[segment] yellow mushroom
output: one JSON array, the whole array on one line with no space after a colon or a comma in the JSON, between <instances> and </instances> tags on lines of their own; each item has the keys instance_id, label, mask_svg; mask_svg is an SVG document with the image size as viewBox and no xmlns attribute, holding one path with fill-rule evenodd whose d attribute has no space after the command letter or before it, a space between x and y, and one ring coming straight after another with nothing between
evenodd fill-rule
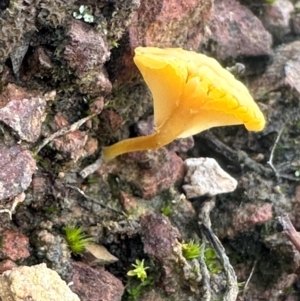
<instances>
[{"instance_id":1,"label":"yellow mushroom","mask_svg":"<svg viewBox=\"0 0 300 301\"><path fill-rule=\"evenodd\" d=\"M265 118L246 87L242 83L235 79L233 75L225 69L214 59L198 53L177 48L168 48L164 49L152 47L137 47L135 51L134 61L152 93L154 104L154 111L155 133L151 135L127 139L103 149L103 160L108 161L119 155L130 152L159 148L173 141L174 139L188 137L213 127L244 124L248 131L262 131L265 125Z\"/></svg>"}]
</instances>

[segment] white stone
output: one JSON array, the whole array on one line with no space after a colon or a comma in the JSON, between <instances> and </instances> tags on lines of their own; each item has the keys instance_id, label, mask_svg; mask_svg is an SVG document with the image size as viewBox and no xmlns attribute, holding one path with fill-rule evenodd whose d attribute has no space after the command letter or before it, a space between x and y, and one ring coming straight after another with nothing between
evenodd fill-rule
<instances>
[{"instance_id":1,"label":"white stone","mask_svg":"<svg viewBox=\"0 0 300 301\"><path fill-rule=\"evenodd\" d=\"M214 159L210 158L190 158L185 160L185 166L187 170L187 173L184 180L186 184L182 186L186 194L187 198L193 198L201 196L206 194L212 196L222 193L226 193L231 192L235 190L237 186L237 181L224 171Z\"/></svg>"}]
</instances>

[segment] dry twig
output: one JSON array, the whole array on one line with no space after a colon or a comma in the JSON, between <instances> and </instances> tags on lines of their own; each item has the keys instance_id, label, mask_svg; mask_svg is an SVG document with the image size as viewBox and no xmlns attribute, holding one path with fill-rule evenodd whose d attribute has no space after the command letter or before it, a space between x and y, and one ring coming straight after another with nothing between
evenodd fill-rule
<instances>
[{"instance_id":1,"label":"dry twig","mask_svg":"<svg viewBox=\"0 0 300 301\"><path fill-rule=\"evenodd\" d=\"M282 227L283 228L283 232L299 252L300 252L300 235L296 230L293 225L287 214L286 215L278 217L277 219L279 223Z\"/></svg>"},{"instance_id":2,"label":"dry twig","mask_svg":"<svg viewBox=\"0 0 300 301\"><path fill-rule=\"evenodd\" d=\"M97 113L90 115L81 119L69 126L62 128L48 137L43 140L41 144L37 147L35 151L35 155L37 155L41 149L56 138L79 129L83 124L97 115L99 114Z\"/></svg>"},{"instance_id":3,"label":"dry twig","mask_svg":"<svg viewBox=\"0 0 300 301\"><path fill-rule=\"evenodd\" d=\"M102 164L103 160L102 159L102 154L100 158L99 158L94 162L86 167L79 173L82 178L85 178L96 171Z\"/></svg>"},{"instance_id":4,"label":"dry twig","mask_svg":"<svg viewBox=\"0 0 300 301\"><path fill-rule=\"evenodd\" d=\"M245 284L244 289L243 296L243 300L247 300L245 299L246 297L246 291L249 283L252 277L256 267L257 261L256 259L252 268L249 276Z\"/></svg>"},{"instance_id":5,"label":"dry twig","mask_svg":"<svg viewBox=\"0 0 300 301\"><path fill-rule=\"evenodd\" d=\"M274 173L277 179L278 177L279 179L279 175L280 176L275 167L273 164L274 154L276 148L282 134L284 127L283 125L277 135L276 139L271 150L271 152L269 160L267 162L270 166L274 172Z\"/></svg>"},{"instance_id":6,"label":"dry twig","mask_svg":"<svg viewBox=\"0 0 300 301\"><path fill-rule=\"evenodd\" d=\"M223 267L226 276L227 282L227 288L223 298L224 301L235 301L237 297L239 289L238 290L237 278L234 270L230 262L228 257L225 252L225 250L218 238L213 232L211 228L210 213L213 208L214 208L215 204L215 200L213 198L204 203L201 209L198 213L198 224L200 229L204 234L218 255L220 261Z\"/></svg>"},{"instance_id":7,"label":"dry twig","mask_svg":"<svg viewBox=\"0 0 300 301\"><path fill-rule=\"evenodd\" d=\"M14 197L12 207L11 205L11 209L2 209L1 208L0 213L8 213L10 220L12 220L12 215L13 215L18 204L24 201L26 196L24 192L21 193Z\"/></svg>"},{"instance_id":8,"label":"dry twig","mask_svg":"<svg viewBox=\"0 0 300 301\"><path fill-rule=\"evenodd\" d=\"M108 209L114 212L124 216L127 217L127 215L123 212L111 207L104 204L102 200L98 200L87 195L80 189L78 187L71 185L67 185L65 186L75 190L81 194L82 196L88 200L92 201L104 208Z\"/></svg>"}]
</instances>

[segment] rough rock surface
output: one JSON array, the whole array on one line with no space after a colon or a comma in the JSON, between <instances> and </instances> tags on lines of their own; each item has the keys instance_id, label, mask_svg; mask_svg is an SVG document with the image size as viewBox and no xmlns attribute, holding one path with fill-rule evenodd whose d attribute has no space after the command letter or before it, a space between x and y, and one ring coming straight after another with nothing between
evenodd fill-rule
<instances>
[{"instance_id":1,"label":"rough rock surface","mask_svg":"<svg viewBox=\"0 0 300 301\"><path fill-rule=\"evenodd\" d=\"M179 232L177 228L172 227L172 226L167 218L161 215L148 214L148 215L142 217L141 222L141 226L142 234L144 245L144 251L155 258L160 262L164 272L161 280L165 289L169 293L175 293L176 289L178 286L178 279L175 277L180 277L171 271L176 268L175 267L176 258L174 250L176 244L176 240L181 237Z\"/></svg>"},{"instance_id":2,"label":"rough rock surface","mask_svg":"<svg viewBox=\"0 0 300 301\"><path fill-rule=\"evenodd\" d=\"M87 133L83 131L75 130L77 131L71 132L61 137L57 138L53 141L54 145L57 150L69 155L71 159L72 159L76 162L79 156L80 157L86 143L87 143L88 137Z\"/></svg>"},{"instance_id":3,"label":"rough rock surface","mask_svg":"<svg viewBox=\"0 0 300 301\"><path fill-rule=\"evenodd\" d=\"M151 290L153 291L148 292L139 299L139 301L162 301L166 300L162 298L156 290Z\"/></svg>"},{"instance_id":4,"label":"rough rock surface","mask_svg":"<svg viewBox=\"0 0 300 301\"><path fill-rule=\"evenodd\" d=\"M65 54L65 58L69 61L70 66L75 69L78 76L83 76L87 72L95 68L103 65L109 58L110 54L107 43L103 36L95 31L92 26L85 23L81 21L74 20L70 25L69 30L67 34L71 37L71 43L66 46L64 54Z\"/></svg>"},{"instance_id":5,"label":"rough rock surface","mask_svg":"<svg viewBox=\"0 0 300 301\"><path fill-rule=\"evenodd\" d=\"M172 227L171 223L167 218L161 215L148 214L150 215L143 216L141 220L141 225L143 236L144 245L144 249L146 253L155 257L160 261L164 261L168 257L172 257L173 249L175 245L175 240L180 238L181 236L177 228Z\"/></svg>"},{"instance_id":6,"label":"rough rock surface","mask_svg":"<svg viewBox=\"0 0 300 301\"><path fill-rule=\"evenodd\" d=\"M268 203L262 203L250 204L248 203L235 209L232 213L232 226L227 228L227 236L232 237L236 235L240 232L245 231L252 228L256 225L262 224L272 219L273 215L272 210L272 204Z\"/></svg>"},{"instance_id":7,"label":"rough rock surface","mask_svg":"<svg viewBox=\"0 0 300 301\"><path fill-rule=\"evenodd\" d=\"M53 71L53 65L49 56L47 53L46 49L45 49L41 46L34 49L32 54L29 58L28 61L30 73L33 76L42 78L46 76L49 77Z\"/></svg>"},{"instance_id":8,"label":"rough rock surface","mask_svg":"<svg viewBox=\"0 0 300 301\"><path fill-rule=\"evenodd\" d=\"M59 235L51 233L49 230L43 229L35 232L32 238L32 243L36 250L36 256L44 259L44 260L50 268L56 271L64 279L69 279L72 267L70 262L71 254L67 244L64 239ZM48 228L51 229L51 227Z\"/></svg>"},{"instance_id":9,"label":"rough rock surface","mask_svg":"<svg viewBox=\"0 0 300 301\"><path fill-rule=\"evenodd\" d=\"M300 57L298 56L294 56L291 60L287 61L284 69L286 77L285 80L286 84L287 84L293 89L295 89L300 95L300 76L299 72L300 68Z\"/></svg>"},{"instance_id":10,"label":"rough rock surface","mask_svg":"<svg viewBox=\"0 0 300 301\"><path fill-rule=\"evenodd\" d=\"M2 65L9 56L11 52L16 50L22 43L24 36L28 38L33 32L37 30L37 25L44 25L50 27L56 27L63 24L70 15L69 9L76 0L47 0L43 1L39 0L35 1L33 6L31 1L24 2L23 0L16 0L12 2L8 1L2 1L1 4L10 3L9 9L1 11L0 30L0 72L2 72Z\"/></svg>"},{"instance_id":11,"label":"rough rock surface","mask_svg":"<svg viewBox=\"0 0 300 301\"><path fill-rule=\"evenodd\" d=\"M141 216L141 230L145 253L156 259L160 264L161 268L161 272L159 280L159 288L172 296L174 300L188 300L194 296L193 292L197 294L199 291L199 285L201 281L200 268L197 261L195 262L188 262L182 255L182 245L177 241L181 240L181 235L178 229L171 224L169 219L162 215L151 213ZM190 286L190 290L185 289Z\"/></svg>"},{"instance_id":12,"label":"rough rock surface","mask_svg":"<svg viewBox=\"0 0 300 301\"><path fill-rule=\"evenodd\" d=\"M113 174L117 174L120 180L130 184L134 189L135 194L145 199L150 199L162 192L183 179L184 171L183 160L173 152L169 151L165 147L147 152L134 152L124 155L121 162L108 172Z\"/></svg>"},{"instance_id":13,"label":"rough rock surface","mask_svg":"<svg viewBox=\"0 0 300 301\"><path fill-rule=\"evenodd\" d=\"M78 83L80 91L84 93L88 93L97 95L101 92L107 93L111 91L111 85L103 65L110 57L110 53L106 39L104 34L101 33L94 30L92 26L80 21L73 20L70 25L67 33L70 37L70 43L66 45L64 55L71 67L75 70L78 77Z\"/></svg>"},{"instance_id":14,"label":"rough rock surface","mask_svg":"<svg viewBox=\"0 0 300 301\"><path fill-rule=\"evenodd\" d=\"M72 290L79 295L81 301L120 301L122 297L124 291L124 287L121 281L108 272L103 269L96 269L89 266L85 264L78 262L73 262L73 273L74 271L73 279L74 285L72 288Z\"/></svg>"},{"instance_id":15,"label":"rough rock surface","mask_svg":"<svg viewBox=\"0 0 300 301\"><path fill-rule=\"evenodd\" d=\"M295 272L290 274L284 273L280 278L275 284L264 291L258 290L256 286L254 284L250 284L246 294L245 294L249 300L278 300L283 299L286 301L297 301L298 298L297 293L292 293L288 294L287 292L288 298L284 292L288 291L292 292L294 291L294 287L297 285L298 281L298 276Z\"/></svg>"},{"instance_id":16,"label":"rough rock surface","mask_svg":"<svg viewBox=\"0 0 300 301\"><path fill-rule=\"evenodd\" d=\"M118 80L122 82L124 78L128 79L136 69L132 60L133 54L133 50L138 46L175 47L180 47L193 50L197 50L204 39L205 33L204 28L210 17L213 4L213 0L141 0L140 6L133 18L128 30L128 44L122 57L118 62L117 69Z\"/></svg>"},{"instance_id":17,"label":"rough rock surface","mask_svg":"<svg viewBox=\"0 0 300 301\"><path fill-rule=\"evenodd\" d=\"M10 301L19 301L23 300L40 301L56 301L58 300L81 301L76 294L72 292L65 282L61 279L57 273L47 268L45 263L40 265L32 266L31 267L23 266L4 272L0 277L0 296L1 300Z\"/></svg>"},{"instance_id":18,"label":"rough rock surface","mask_svg":"<svg viewBox=\"0 0 300 301\"><path fill-rule=\"evenodd\" d=\"M13 261L15 261L23 259L29 257L30 254L28 248L29 250L29 241L28 237L23 234L15 232L11 230L7 230L2 233L1 238L2 244L1 242L0 258L3 259L9 259Z\"/></svg>"},{"instance_id":19,"label":"rough rock surface","mask_svg":"<svg viewBox=\"0 0 300 301\"><path fill-rule=\"evenodd\" d=\"M299 35L300 35L300 12L299 10L300 6L300 2L298 1L295 5L296 11L292 16L292 30L294 34Z\"/></svg>"},{"instance_id":20,"label":"rough rock surface","mask_svg":"<svg viewBox=\"0 0 300 301\"><path fill-rule=\"evenodd\" d=\"M182 0L150 0L152 1L142 0L140 7L129 29L129 34L131 42L131 47L134 48L140 45L150 46L165 47L175 46L180 47L186 47L192 49L197 49L203 37L203 30L205 22L209 19L212 6L212 1Z\"/></svg>"},{"instance_id":21,"label":"rough rock surface","mask_svg":"<svg viewBox=\"0 0 300 301\"><path fill-rule=\"evenodd\" d=\"M12 128L17 132L21 139L31 142L35 142L40 136L42 123L45 119L46 101L55 97L55 92L44 95L40 95L36 92L28 92L22 88L12 84L8 84L1 94L0 97L0 120L2 121Z\"/></svg>"},{"instance_id":22,"label":"rough rock surface","mask_svg":"<svg viewBox=\"0 0 300 301\"><path fill-rule=\"evenodd\" d=\"M17 266L17 264L10 260L4 260L0 262L0 274L2 274L6 271L13 269L11 268L16 268Z\"/></svg>"},{"instance_id":23,"label":"rough rock surface","mask_svg":"<svg viewBox=\"0 0 300 301\"><path fill-rule=\"evenodd\" d=\"M293 199L292 200L292 204L291 202L292 209L291 211L292 213L290 217L293 224L295 228L299 231L300 227L300 186L298 185L295 189L295 195Z\"/></svg>"},{"instance_id":24,"label":"rough rock surface","mask_svg":"<svg viewBox=\"0 0 300 301\"><path fill-rule=\"evenodd\" d=\"M271 35L266 31L261 22L249 9L233 0L224 1L220 0L215 1L211 20L209 26L211 33L210 39L214 44L214 51L218 59L223 60L230 58L237 58L241 56L257 56L270 55L271 51L272 39Z\"/></svg>"},{"instance_id":25,"label":"rough rock surface","mask_svg":"<svg viewBox=\"0 0 300 301\"><path fill-rule=\"evenodd\" d=\"M299 76L297 71L299 67L300 41L295 41L288 44L280 46L276 49L273 58L272 64L270 64L263 75L250 83L250 89L253 95L256 99L260 99L269 93L273 91L283 87L287 85L296 89L300 94L300 86L298 80Z\"/></svg>"},{"instance_id":26,"label":"rough rock surface","mask_svg":"<svg viewBox=\"0 0 300 301\"><path fill-rule=\"evenodd\" d=\"M190 158L185 160L185 164L187 171L184 181L186 184L183 185L183 188L186 194L187 198L193 198L201 196L206 194L212 196L222 193L232 192L237 187L237 181L224 171L218 164L215 159L209 158Z\"/></svg>"},{"instance_id":27,"label":"rough rock surface","mask_svg":"<svg viewBox=\"0 0 300 301\"><path fill-rule=\"evenodd\" d=\"M15 196L21 192L27 189L30 184L32 180L32 176L36 169L36 163L30 151L24 150L19 146L15 146L11 147L2 146L0 149L0 200L11 197Z\"/></svg>"},{"instance_id":28,"label":"rough rock surface","mask_svg":"<svg viewBox=\"0 0 300 301\"><path fill-rule=\"evenodd\" d=\"M266 8L262 17L262 21L265 27L275 38L275 40L279 42L282 41L285 36L291 32L291 16L294 11L294 7L291 1L287 0L277 0L272 3L266 6Z\"/></svg>"}]
</instances>

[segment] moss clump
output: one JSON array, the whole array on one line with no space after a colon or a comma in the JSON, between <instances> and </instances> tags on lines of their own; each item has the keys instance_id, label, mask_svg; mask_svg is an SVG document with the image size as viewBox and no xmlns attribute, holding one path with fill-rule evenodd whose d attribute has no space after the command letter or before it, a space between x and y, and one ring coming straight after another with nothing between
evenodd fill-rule
<instances>
[{"instance_id":1,"label":"moss clump","mask_svg":"<svg viewBox=\"0 0 300 301\"><path fill-rule=\"evenodd\" d=\"M87 236L84 232L82 227L66 226L63 229L65 233L65 237L69 247L71 251L74 255L78 255L82 254L85 250L86 245L91 241L91 237Z\"/></svg>"},{"instance_id":2,"label":"moss clump","mask_svg":"<svg viewBox=\"0 0 300 301\"><path fill-rule=\"evenodd\" d=\"M201 252L201 248L199 244L194 242L195 241L191 241L188 243L182 243L182 253L184 257L188 260L190 260L195 259L200 257Z\"/></svg>"}]
</instances>

